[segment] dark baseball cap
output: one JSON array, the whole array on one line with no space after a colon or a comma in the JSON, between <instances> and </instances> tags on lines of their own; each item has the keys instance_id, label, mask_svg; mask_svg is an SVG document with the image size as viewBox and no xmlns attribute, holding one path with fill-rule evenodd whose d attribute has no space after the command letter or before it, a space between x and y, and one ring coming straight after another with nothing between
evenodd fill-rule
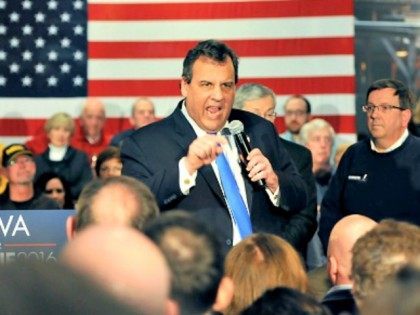
<instances>
[{"instance_id":1,"label":"dark baseball cap","mask_svg":"<svg viewBox=\"0 0 420 315\"><path fill-rule=\"evenodd\" d=\"M2 155L2 166L5 167L9 166L11 162L15 160L18 156L22 155L26 155L32 157L33 157L33 153L26 146L22 144L11 144L3 148Z\"/></svg>"}]
</instances>

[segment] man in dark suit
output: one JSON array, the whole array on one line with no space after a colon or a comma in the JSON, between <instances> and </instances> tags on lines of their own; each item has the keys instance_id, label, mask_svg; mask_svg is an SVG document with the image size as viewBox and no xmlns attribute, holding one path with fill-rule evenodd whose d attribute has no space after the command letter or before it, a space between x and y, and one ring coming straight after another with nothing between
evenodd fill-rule
<instances>
[{"instance_id":1,"label":"man in dark suit","mask_svg":"<svg viewBox=\"0 0 420 315\"><path fill-rule=\"evenodd\" d=\"M180 101L173 114L160 121L140 129L124 141L121 153L123 164L123 174L134 177L146 183L155 194L162 211L179 208L192 212L196 217L205 222L220 236L227 247L238 242L244 236L240 233L232 209L228 207L219 180L218 167L215 162L216 157L223 152L226 156L235 178L254 232L261 231L280 235L287 221L285 217L288 212L298 212L306 206L306 190L304 182L281 144L273 125L265 120L246 112L232 109L238 77L238 60L236 54L223 43L211 40L201 42L189 52L184 60L181 84L181 92L185 99ZM232 120L241 120L253 148L247 158L247 166L241 169L238 163L238 152L220 132ZM260 188L254 183L260 180L265 180L265 187Z\"/></svg>"},{"instance_id":2,"label":"man in dark suit","mask_svg":"<svg viewBox=\"0 0 420 315\"><path fill-rule=\"evenodd\" d=\"M280 141L290 155L298 170L307 185L309 201L307 207L298 212L287 215L288 224L284 226L281 236L288 241L301 253L302 257L305 257L307 244L315 233L317 226L316 216L317 210L315 182L312 170L312 157L309 149L287 140L280 138ZM269 88L263 85L255 83L248 83L240 86L236 93L235 97L234 108L241 109L255 114L266 119L274 124L275 117L276 97L273 91Z\"/></svg>"}]
</instances>

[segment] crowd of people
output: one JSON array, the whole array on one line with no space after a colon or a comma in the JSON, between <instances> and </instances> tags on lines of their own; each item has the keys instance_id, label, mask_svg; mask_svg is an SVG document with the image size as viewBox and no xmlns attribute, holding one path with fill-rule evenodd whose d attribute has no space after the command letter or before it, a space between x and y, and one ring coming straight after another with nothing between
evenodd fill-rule
<instances>
[{"instance_id":1,"label":"crowd of people","mask_svg":"<svg viewBox=\"0 0 420 315\"><path fill-rule=\"evenodd\" d=\"M0 297L11 302L0 304L0 313L11 314L77 313L82 314L222 314L226 315L253 314L363 314L417 314L420 308L420 276L420 139L409 132L408 127L415 108L415 100L405 85L395 79L383 79L373 82L366 94L365 112L370 137L353 144L336 144L334 128L326 120L312 117L310 100L302 95L293 95L283 104L286 131L279 135L274 125L277 104L276 95L269 87L256 83L243 84L237 88L239 64L237 54L223 42L209 40L200 42L188 52L184 60L180 85L182 98L171 115L157 121L151 99L139 98L132 106L131 128L116 135L108 135L104 129L106 118L104 105L98 99L89 99L82 110L78 125L67 113L56 113L45 122L45 134L34 137L25 144L10 144L2 148L2 173L7 182L0 196L0 210L51 209L75 209L75 215L67 218L66 229L68 242L54 266L19 261L0 267ZM45 278L45 284L38 289L34 283ZM382 305L391 302L393 306L386 309Z\"/></svg>"}]
</instances>

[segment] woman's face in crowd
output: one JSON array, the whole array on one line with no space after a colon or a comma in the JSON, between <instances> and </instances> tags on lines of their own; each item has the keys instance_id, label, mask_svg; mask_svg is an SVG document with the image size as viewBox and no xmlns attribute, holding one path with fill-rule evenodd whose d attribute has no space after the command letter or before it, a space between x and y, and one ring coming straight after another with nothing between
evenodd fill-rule
<instances>
[{"instance_id":1,"label":"woman's face in crowd","mask_svg":"<svg viewBox=\"0 0 420 315\"><path fill-rule=\"evenodd\" d=\"M53 178L47 182L44 193L50 198L56 201L60 207L60 208L64 208L65 198L65 194L64 187L62 183L59 178Z\"/></svg>"},{"instance_id":2,"label":"woman's face in crowd","mask_svg":"<svg viewBox=\"0 0 420 315\"><path fill-rule=\"evenodd\" d=\"M58 147L69 145L71 136L71 131L64 127L60 126L61 127L55 127L50 130L48 134L48 138L49 138L51 144Z\"/></svg>"},{"instance_id":3,"label":"woman's face in crowd","mask_svg":"<svg viewBox=\"0 0 420 315\"><path fill-rule=\"evenodd\" d=\"M99 170L99 176L102 180L103 179L110 177L119 176L121 175L122 168L122 164L120 159L116 158L112 158L103 162Z\"/></svg>"}]
</instances>

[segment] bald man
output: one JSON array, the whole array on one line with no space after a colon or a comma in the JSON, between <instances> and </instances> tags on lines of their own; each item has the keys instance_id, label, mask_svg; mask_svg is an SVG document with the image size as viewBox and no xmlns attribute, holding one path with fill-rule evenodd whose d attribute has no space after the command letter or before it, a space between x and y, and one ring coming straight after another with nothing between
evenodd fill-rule
<instances>
[{"instance_id":1,"label":"bald man","mask_svg":"<svg viewBox=\"0 0 420 315\"><path fill-rule=\"evenodd\" d=\"M330 235L327 254L328 259L327 268L328 275L334 286L329 290L321 302L329 308L333 315L346 311L350 314L357 314L354 298L351 292L353 283L350 276L351 272L352 248L358 239L377 225L375 221L363 215L354 214L345 217L336 223Z\"/></svg>"},{"instance_id":2,"label":"bald man","mask_svg":"<svg viewBox=\"0 0 420 315\"><path fill-rule=\"evenodd\" d=\"M86 275L120 300L137 309L143 314L149 315L170 314L176 314L176 309L172 308L173 304L169 303L170 277L170 272L164 256L156 245L144 235L132 228L101 225L95 225L89 227L77 234L75 238L62 250L60 261L80 273Z\"/></svg>"},{"instance_id":3,"label":"bald man","mask_svg":"<svg viewBox=\"0 0 420 315\"><path fill-rule=\"evenodd\" d=\"M136 100L133 104L131 114L130 121L132 128L125 130L118 134L113 137L109 145L113 146L120 147L124 139L134 133L138 129L156 121L155 110L153 102L147 98L143 97Z\"/></svg>"},{"instance_id":4,"label":"bald man","mask_svg":"<svg viewBox=\"0 0 420 315\"><path fill-rule=\"evenodd\" d=\"M94 166L97 155L108 146L111 135L107 134L104 129L105 127L106 116L105 107L101 100L94 98L88 98L83 107L80 117L80 128L76 132L72 139L72 146L85 152L90 158L92 166Z\"/></svg>"}]
</instances>

